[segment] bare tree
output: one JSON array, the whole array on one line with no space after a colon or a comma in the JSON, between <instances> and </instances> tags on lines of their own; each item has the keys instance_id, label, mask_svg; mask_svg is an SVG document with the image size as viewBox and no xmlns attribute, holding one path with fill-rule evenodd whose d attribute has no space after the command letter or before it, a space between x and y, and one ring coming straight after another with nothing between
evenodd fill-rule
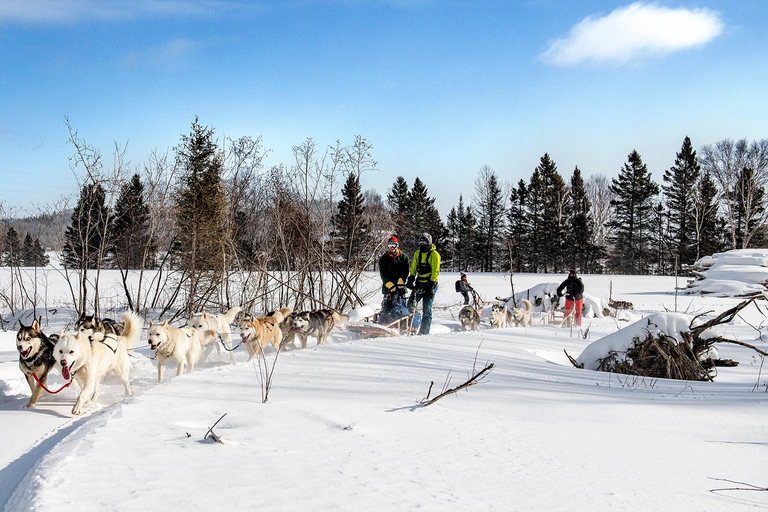
<instances>
[{"instance_id":1,"label":"bare tree","mask_svg":"<svg viewBox=\"0 0 768 512\"><path fill-rule=\"evenodd\" d=\"M725 139L700 149L702 171L711 173L720 187L724 200L725 212L729 221L732 248L747 248L752 238L760 231L764 229L768 218L765 207L764 191L768 180L768 139L750 142L745 139L737 140ZM743 179L745 173L750 173L751 179L747 180Z\"/></svg>"},{"instance_id":2,"label":"bare tree","mask_svg":"<svg viewBox=\"0 0 768 512\"><path fill-rule=\"evenodd\" d=\"M613 229L608 225L608 221L613 215L613 208L610 202L615 199L615 194L610 187L610 179L602 174L593 174L586 180L585 187L591 207L590 212L594 220L595 228L591 242L594 246L607 247L608 241Z\"/></svg>"}]
</instances>

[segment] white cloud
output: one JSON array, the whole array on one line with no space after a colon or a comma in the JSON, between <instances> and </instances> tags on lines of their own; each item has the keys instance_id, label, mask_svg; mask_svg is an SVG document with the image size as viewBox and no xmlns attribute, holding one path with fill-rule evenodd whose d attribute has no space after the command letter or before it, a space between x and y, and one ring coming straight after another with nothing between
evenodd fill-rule
<instances>
[{"instance_id":1,"label":"white cloud","mask_svg":"<svg viewBox=\"0 0 768 512\"><path fill-rule=\"evenodd\" d=\"M118 20L142 18L158 16L187 16L225 14L237 11L250 10L257 6L239 1L217 0L0 0L0 22L5 21L28 23L63 23L94 20Z\"/></svg>"},{"instance_id":2,"label":"white cloud","mask_svg":"<svg viewBox=\"0 0 768 512\"><path fill-rule=\"evenodd\" d=\"M560 66L571 66L590 61L622 64L638 58L668 54L679 50L704 44L718 36L723 31L723 24L718 13L705 9L668 8L638 2L618 9L603 17L589 16L571 28L567 36L552 42L549 48L541 57L545 62Z\"/></svg>"},{"instance_id":3,"label":"white cloud","mask_svg":"<svg viewBox=\"0 0 768 512\"><path fill-rule=\"evenodd\" d=\"M184 61L188 56L202 45L187 39L177 38L164 43L158 47L150 48L141 52L135 52L125 55L121 60L121 64L125 67L136 67L146 65L154 65L175 66Z\"/></svg>"}]
</instances>

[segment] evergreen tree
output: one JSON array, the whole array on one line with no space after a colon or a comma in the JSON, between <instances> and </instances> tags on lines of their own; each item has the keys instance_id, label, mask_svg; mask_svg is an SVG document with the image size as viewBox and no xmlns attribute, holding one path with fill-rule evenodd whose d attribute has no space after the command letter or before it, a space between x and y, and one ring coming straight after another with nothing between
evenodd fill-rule
<instances>
[{"instance_id":1,"label":"evergreen tree","mask_svg":"<svg viewBox=\"0 0 768 512\"><path fill-rule=\"evenodd\" d=\"M3 266L17 267L22 265L23 248L18 233L14 227L10 227L6 233L3 250Z\"/></svg>"},{"instance_id":2,"label":"evergreen tree","mask_svg":"<svg viewBox=\"0 0 768 512\"><path fill-rule=\"evenodd\" d=\"M154 252L149 246L149 226L150 220L149 209L144 198L144 187L138 174L134 174L129 182L122 185L114 210L112 248L118 266L123 269L135 269L142 268L145 249L150 248L148 256L149 267L152 267Z\"/></svg>"},{"instance_id":3,"label":"evergreen tree","mask_svg":"<svg viewBox=\"0 0 768 512\"><path fill-rule=\"evenodd\" d=\"M400 241L401 250L410 256L414 253L418 246L418 238L423 231L431 234L434 243L439 249L445 236L445 228L439 214L438 210L434 205L435 199L429 196L428 187L416 176L407 198L406 219L403 226L403 231Z\"/></svg>"},{"instance_id":4,"label":"evergreen tree","mask_svg":"<svg viewBox=\"0 0 768 512\"><path fill-rule=\"evenodd\" d=\"M512 188L510 194L510 206L508 210L507 226L510 267L513 271L520 272L527 270L530 241L529 237L530 229L530 222L527 214L528 200L528 190L524 180L520 180L517 187Z\"/></svg>"},{"instance_id":5,"label":"evergreen tree","mask_svg":"<svg viewBox=\"0 0 768 512\"><path fill-rule=\"evenodd\" d=\"M472 207L471 206L465 207L462 194L460 195L457 207L452 208L448 216L447 230L449 239L453 246L452 251L453 255L452 266L452 270L457 271L468 271L474 269L474 260L472 250L475 244L477 224Z\"/></svg>"},{"instance_id":6,"label":"evergreen tree","mask_svg":"<svg viewBox=\"0 0 768 512\"><path fill-rule=\"evenodd\" d=\"M71 216L71 222L65 232L65 241L62 253L63 261L67 267L83 269L94 268L98 266L107 242L104 238L109 236L111 230L109 229L110 215L106 203L106 198L104 190L100 183L91 183L83 186L80 192L80 196Z\"/></svg>"},{"instance_id":7,"label":"evergreen tree","mask_svg":"<svg viewBox=\"0 0 768 512\"><path fill-rule=\"evenodd\" d=\"M31 235L27 233L24 240L22 252L22 265L26 267L43 267L49 264L49 257L45 252L40 242L39 238L33 239Z\"/></svg>"},{"instance_id":8,"label":"evergreen tree","mask_svg":"<svg viewBox=\"0 0 768 512\"><path fill-rule=\"evenodd\" d=\"M696 204L694 204L696 192L695 186L700 173L700 167L695 151L692 146L690 138L686 136L684 140L680 151L676 155L675 163L671 168L666 170L663 177L664 182L669 184L662 186L666 201L666 207L669 217L671 239L669 242L678 258L678 271L681 265L693 263L696 254L695 215Z\"/></svg>"},{"instance_id":9,"label":"evergreen tree","mask_svg":"<svg viewBox=\"0 0 768 512\"><path fill-rule=\"evenodd\" d=\"M594 235L594 224L591 214L591 205L586 192L580 169L576 167L570 180L570 215L568 219L569 228L566 235L567 245L567 265L572 268L578 268L580 272L593 271L596 264L598 248L594 247L591 242Z\"/></svg>"},{"instance_id":10,"label":"evergreen tree","mask_svg":"<svg viewBox=\"0 0 768 512\"><path fill-rule=\"evenodd\" d=\"M503 196L496 174L490 167L484 166L475 182L475 198L477 206L478 227L476 241L476 253L481 265L481 271L488 272L498 270L498 265L505 251L501 234L505 231L504 212L505 208Z\"/></svg>"},{"instance_id":11,"label":"evergreen tree","mask_svg":"<svg viewBox=\"0 0 768 512\"><path fill-rule=\"evenodd\" d=\"M716 184L709 172L700 176L696 189L696 214L695 218L696 226L696 250L695 259L697 260L703 256L712 255L724 249L723 239L727 237L725 231L725 220L718 215L719 195Z\"/></svg>"},{"instance_id":12,"label":"evergreen tree","mask_svg":"<svg viewBox=\"0 0 768 512\"><path fill-rule=\"evenodd\" d=\"M222 180L223 164L217 145L213 138L213 129L201 126L197 117L192 125L190 135L183 135L180 145L176 147L177 163L182 171L177 199L176 218L178 230L178 247L181 251L184 267L191 273L210 270L224 270L227 266L229 231L226 221L228 207ZM193 289L191 295L194 298L196 290Z\"/></svg>"},{"instance_id":13,"label":"evergreen tree","mask_svg":"<svg viewBox=\"0 0 768 512\"><path fill-rule=\"evenodd\" d=\"M565 222L564 207L568 198L565 183L556 166L547 153L541 157L537 170L541 181L537 186L536 196L540 209L540 219L541 225L539 229L541 260L544 272L563 270L565 263Z\"/></svg>"},{"instance_id":14,"label":"evergreen tree","mask_svg":"<svg viewBox=\"0 0 768 512\"><path fill-rule=\"evenodd\" d=\"M614 244L610 263L612 271L629 274L646 274L656 258L651 244L653 233L653 199L659 192L659 186L652 181L651 175L637 152L633 150L628 157L628 162L624 165L617 178L612 179L611 190L617 197L610 202L615 209L614 220L609 222L614 231L609 239Z\"/></svg>"},{"instance_id":15,"label":"evergreen tree","mask_svg":"<svg viewBox=\"0 0 768 512\"><path fill-rule=\"evenodd\" d=\"M532 272L538 272L545 268L544 254L545 248L545 242L543 241L544 231L544 222L543 218L545 207L546 190L538 166L533 172L529 184L528 191L527 214L528 220L530 227L528 248L529 268L528 270Z\"/></svg>"},{"instance_id":16,"label":"evergreen tree","mask_svg":"<svg viewBox=\"0 0 768 512\"><path fill-rule=\"evenodd\" d=\"M331 219L335 229L335 234L339 241L338 252L346 262L355 265L361 263L362 251L370 237L370 226L364 217L365 205L358 176L353 173L349 173L342 191L342 198L337 205L338 213Z\"/></svg>"},{"instance_id":17,"label":"evergreen tree","mask_svg":"<svg viewBox=\"0 0 768 512\"><path fill-rule=\"evenodd\" d=\"M408 220L409 204L409 188L407 182L402 176L398 176L392 186L387 195L387 204L391 212L391 216L394 227L394 232L400 237L404 237L406 232L413 232L412 228L406 225Z\"/></svg>"}]
</instances>

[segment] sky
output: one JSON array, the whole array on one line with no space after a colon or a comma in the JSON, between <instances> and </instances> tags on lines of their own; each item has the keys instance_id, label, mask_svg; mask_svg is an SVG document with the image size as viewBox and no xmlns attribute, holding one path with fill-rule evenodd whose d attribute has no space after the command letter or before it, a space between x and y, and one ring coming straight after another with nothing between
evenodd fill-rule
<instances>
[{"instance_id":1,"label":"sky","mask_svg":"<svg viewBox=\"0 0 768 512\"><path fill-rule=\"evenodd\" d=\"M28 212L78 193L66 120L87 143L99 149L110 166L115 145L127 147L127 159L136 167L153 151L170 152L197 117L220 138L261 137L268 154L265 167L293 163L291 148L312 137L323 148L338 142L349 145L358 134L370 143L379 169L362 175L362 186L384 195L397 176L424 181L444 217L461 195L470 202L478 170L488 164L506 184L529 179L541 156L547 152L567 179L577 165L584 175L616 176L632 150L637 150L658 182L672 164L685 136L690 136L695 148L727 138L757 140L768 136L768 96L765 91L768 16L760 0L696 0L685 2L385 0L298 0L249 2L237 0L0 0L0 199L7 210Z\"/></svg>"}]
</instances>

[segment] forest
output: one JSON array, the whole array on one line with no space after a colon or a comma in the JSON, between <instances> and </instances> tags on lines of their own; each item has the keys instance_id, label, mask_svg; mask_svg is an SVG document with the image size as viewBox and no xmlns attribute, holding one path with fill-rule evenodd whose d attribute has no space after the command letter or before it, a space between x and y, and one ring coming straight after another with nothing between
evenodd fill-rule
<instances>
[{"instance_id":1,"label":"forest","mask_svg":"<svg viewBox=\"0 0 768 512\"><path fill-rule=\"evenodd\" d=\"M73 168L80 192L75 205L48 205L33 218L17 219L10 210L1 211L0 241L2 265L14 268L43 267L50 262L45 250L58 252L63 271L71 277L72 299L79 312L98 300L98 271L116 268L123 276L125 298L130 308L158 307L159 290L173 289L172 302L183 301L180 311L192 311L212 302L222 305L235 302L227 283L235 272L265 292L247 297L267 309L274 303L347 306L362 302L355 288L363 271L374 270L385 240L393 233L399 237L403 251L412 255L420 232L430 232L443 259L442 270L485 272L562 272L572 267L583 273L674 274L704 255L735 248L765 247L767 222L765 189L768 170L768 141L724 140L696 149L687 136L657 184L637 151L631 151L615 177L593 174L584 179L579 168L562 175L548 153L541 156L529 179L507 184L489 165L476 172L472 197L461 196L445 217L439 212L425 182L416 176L411 183L399 175L384 194L362 187L367 173L377 170L372 143L359 135L348 145L321 147L310 138L291 149L295 161L266 169L262 162L267 151L258 137L218 140L214 130L196 119L171 152L153 153L137 166L124 163L125 149L117 146L108 165L99 149L88 145L68 123ZM138 284L128 276L138 271Z\"/></svg>"}]
</instances>

